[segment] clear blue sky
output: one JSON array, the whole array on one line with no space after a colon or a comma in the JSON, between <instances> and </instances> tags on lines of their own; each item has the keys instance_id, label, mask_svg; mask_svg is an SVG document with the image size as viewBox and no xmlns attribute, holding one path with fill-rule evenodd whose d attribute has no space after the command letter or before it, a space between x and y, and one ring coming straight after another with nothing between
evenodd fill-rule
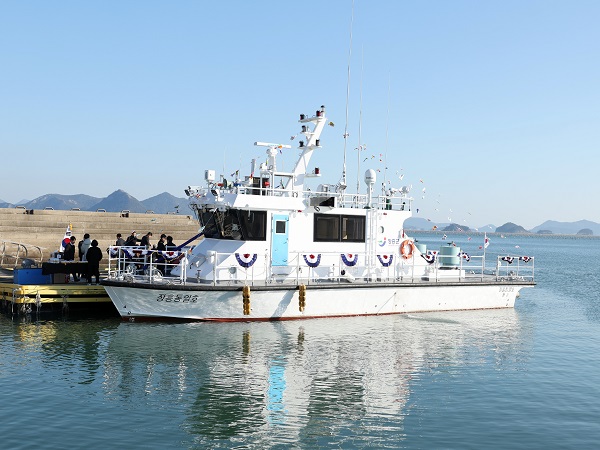
<instances>
[{"instance_id":1,"label":"clear blue sky","mask_svg":"<svg viewBox=\"0 0 600 450\"><path fill-rule=\"evenodd\" d=\"M0 200L15 202L49 193L106 196L119 188L142 200L165 191L181 197L185 186L203 183L204 168L214 168L218 173L249 172L249 159L265 155L251 144L258 140L286 143L298 131L297 116L325 105L335 128L327 127L322 137L323 148L312 161L325 173L321 181L335 183L340 179L345 118L351 1L296 2L278 1L147 1L62 2L6 0L0 3L0 146L3 170L0 180ZM356 190L359 117L362 109L361 175L368 167L385 171L378 155L387 157L387 176L396 186L412 184L419 216L438 222L464 223L472 227L511 221L530 229L548 219L563 221L590 220L600 223L600 173L600 0L376 1L355 0L349 108L348 170L350 187ZM293 148L280 160L280 167L291 168L298 152Z\"/></svg>"}]
</instances>

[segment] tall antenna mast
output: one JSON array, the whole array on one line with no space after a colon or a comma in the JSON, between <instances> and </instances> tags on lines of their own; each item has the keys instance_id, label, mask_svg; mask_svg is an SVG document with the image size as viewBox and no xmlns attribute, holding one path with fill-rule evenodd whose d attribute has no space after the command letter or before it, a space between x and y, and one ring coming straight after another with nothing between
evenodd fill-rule
<instances>
[{"instance_id":1,"label":"tall antenna mast","mask_svg":"<svg viewBox=\"0 0 600 450\"><path fill-rule=\"evenodd\" d=\"M348 58L347 73L347 87L346 106L345 129L343 137L344 137L343 168L342 179L342 183L341 190L344 192L347 186L346 171L346 161L347 145L348 131L349 109L350 78L350 64L352 52L352 38L353 20L354 4L354 0L352 2L351 20L350 29L350 41Z\"/></svg>"},{"instance_id":2,"label":"tall antenna mast","mask_svg":"<svg viewBox=\"0 0 600 450\"><path fill-rule=\"evenodd\" d=\"M363 83L364 61L364 45L361 49L361 68L360 91L360 99L359 122L358 142L357 155L357 162L358 160L357 167L357 194L361 193L360 192L360 162L362 146L361 136L362 124L362 87Z\"/></svg>"},{"instance_id":3,"label":"tall antenna mast","mask_svg":"<svg viewBox=\"0 0 600 450\"><path fill-rule=\"evenodd\" d=\"M388 101L387 108L386 131L385 149L384 158L384 168L383 187L384 192L387 181L387 158L388 144L389 126L390 104L391 79L391 73L389 73L388 80Z\"/></svg>"}]
</instances>

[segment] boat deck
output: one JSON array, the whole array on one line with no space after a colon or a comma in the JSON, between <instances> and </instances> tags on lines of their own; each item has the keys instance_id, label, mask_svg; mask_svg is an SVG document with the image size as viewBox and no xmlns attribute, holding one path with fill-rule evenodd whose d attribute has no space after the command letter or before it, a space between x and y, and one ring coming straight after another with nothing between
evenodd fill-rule
<instances>
[{"instance_id":1,"label":"boat deck","mask_svg":"<svg viewBox=\"0 0 600 450\"><path fill-rule=\"evenodd\" d=\"M256 291L267 290L283 290L296 289L301 285L314 289L337 289L341 286L357 288L402 287L417 286L484 286L488 285L503 286L535 286L535 282L531 278L514 276L500 277L490 274L459 276L445 276L414 278L407 277L403 279L375 279L371 280L357 279L351 281L345 278L293 279L250 280L228 280L215 283L211 282L197 282L190 278L184 283L176 278L161 277L156 279L146 276L131 276L124 279L117 277L109 278L103 281L104 285L111 286L132 287L146 289L181 291L210 291L214 290L227 291L234 291L241 290L247 285Z\"/></svg>"}]
</instances>

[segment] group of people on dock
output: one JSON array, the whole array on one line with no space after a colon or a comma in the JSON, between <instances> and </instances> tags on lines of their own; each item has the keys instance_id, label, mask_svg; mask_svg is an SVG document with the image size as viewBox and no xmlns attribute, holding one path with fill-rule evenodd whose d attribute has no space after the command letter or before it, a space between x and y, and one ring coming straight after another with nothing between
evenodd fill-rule
<instances>
[{"instance_id":1,"label":"group of people on dock","mask_svg":"<svg viewBox=\"0 0 600 450\"><path fill-rule=\"evenodd\" d=\"M92 277L95 277L96 283L99 283L99 279L100 275L99 270L99 264L103 257L102 252L98 247L98 241L95 239L91 241L89 233L85 233L83 240L81 240L77 246L77 248L79 255L79 261L83 262L87 262L85 273L73 273L74 281L79 281L81 277L86 277L88 283L92 283ZM75 236L71 236L68 243L65 245L62 258L66 262L71 261L75 261L76 247L75 248L77 240Z\"/></svg>"}]
</instances>

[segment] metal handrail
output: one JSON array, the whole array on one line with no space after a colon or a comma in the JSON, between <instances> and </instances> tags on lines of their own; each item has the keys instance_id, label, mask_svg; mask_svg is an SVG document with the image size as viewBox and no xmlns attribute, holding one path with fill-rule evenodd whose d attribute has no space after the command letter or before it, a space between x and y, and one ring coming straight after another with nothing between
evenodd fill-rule
<instances>
[{"instance_id":1,"label":"metal handrail","mask_svg":"<svg viewBox=\"0 0 600 450\"><path fill-rule=\"evenodd\" d=\"M14 260L13 264L6 263L7 266L12 266L13 269L16 269L19 263L19 260L31 259L39 265L43 262L43 250L46 248L40 246L18 242L1 240L0 242L2 246L2 250L0 254L0 267L4 268L6 260ZM29 255L30 249L34 249L38 251L39 255L37 258L33 258ZM16 246L16 250L7 250L7 244ZM21 256L21 251L24 251L24 256Z\"/></svg>"}]
</instances>

